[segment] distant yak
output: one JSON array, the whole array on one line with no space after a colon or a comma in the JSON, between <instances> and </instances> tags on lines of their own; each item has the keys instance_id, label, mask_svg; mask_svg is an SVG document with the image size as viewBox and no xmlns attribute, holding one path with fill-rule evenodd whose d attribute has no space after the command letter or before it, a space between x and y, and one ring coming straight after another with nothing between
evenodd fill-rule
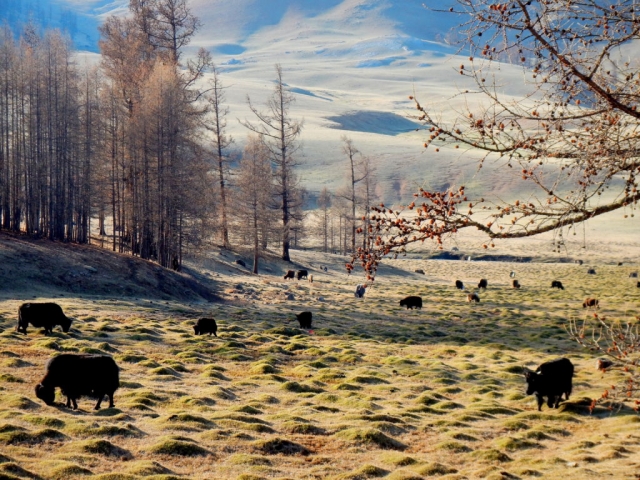
<instances>
[{"instance_id":1,"label":"distant yak","mask_svg":"<svg viewBox=\"0 0 640 480\"><path fill-rule=\"evenodd\" d=\"M217 324L214 318L200 318L193 327L196 335L200 335L207 334L211 335L212 334L217 337Z\"/></svg>"},{"instance_id":2,"label":"distant yak","mask_svg":"<svg viewBox=\"0 0 640 480\"><path fill-rule=\"evenodd\" d=\"M400 307L404 306L408 309L421 309L422 307L422 298L418 296L408 296L400 301Z\"/></svg>"},{"instance_id":3,"label":"distant yak","mask_svg":"<svg viewBox=\"0 0 640 480\"><path fill-rule=\"evenodd\" d=\"M458 280L456 280L455 283L456 288L460 290L464 290L464 285L462 281Z\"/></svg>"},{"instance_id":4,"label":"distant yak","mask_svg":"<svg viewBox=\"0 0 640 480\"><path fill-rule=\"evenodd\" d=\"M300 328L309 329L313 328L312 327L312 312L308 311L305 311L295 315L300 325Z\"/></svg>"},{"instance_id":5,"label":"distant yak","mask_svg":"<svg viewBox=\"0 0 640 480\"><path fill-rule=\"evenodd\" d=\"M553 280L551 284L551 288L557 288L563 290L564 290L564 287L561 281L555 280Z\"/></svg>"},{"instance_id":6,"label":"distant yak","mask_svg":"<svg viewBox=\"0 0 640 480\"><path fill-rule=\"evenodd\" d=\"M478 287L480 289L487 289L488 283L489 282L485 279L481 279L479 282Z\"/></svg>"},{"instance_id":7,"label":"distant yak","mask_svg":"<svg viewBox=\"0 0 640 480\"><path fill-rule=\"evenodd\" d=\"M521 287L521 286L518 280L516 279L515 278L512 282L512 287L515 289L520 289Z\"/></svg>"}]
</instances>

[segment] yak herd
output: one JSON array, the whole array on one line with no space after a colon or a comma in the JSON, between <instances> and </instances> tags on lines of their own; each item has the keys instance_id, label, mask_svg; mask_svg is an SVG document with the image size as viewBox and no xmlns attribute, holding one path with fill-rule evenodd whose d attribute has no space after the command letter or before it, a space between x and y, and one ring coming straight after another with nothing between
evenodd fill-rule
<instances>
[{"instance_id":1,"label":"yak herd","mask_svg":"<svg viewBox=\"0 0 640 480\"><path fill-rule=\"evenodd\" d=\"M77 409L77 401L82 395L98 399L94 409L98 410L105 395L109 400L109 408L114 407L113 393L119 388L119 369L113 358L107 355L71 354L61 354L50 359L45 366L45 375L35 389L36 396L48 405L53 405L55 397L55 389L59 388L67 398L65 407ZM561 358L541 364L535 371L525 370L524 374L527 385L527 395L535 394L540 411L546 396L548 408L557 408L564 395L567 401L572 390L573 365L569 359ZM60 326L64 332L69 332L72 320L64 314L61 307L55 303L32 303L23 303L19 308L17 331L26 335L28 325L44 329L45 334L50 334L55 326ZM207 334L217 336L217 324L214 318L201 318L192 326L196 335ZM421 309L423 305L422 297L412 295L400 300L400 306L409 309ZM312 326L312 312L305 311L295 315L301 328L310 330ZM307 270L288 270L283 279L306 279L313 281ZM588 297L583 303L583 307L596 309L600 306L598 299ZM467 294L467 301L479 303L481 299L476 291ZM367 285L358 285L355 294L357 298L364 297ZM564 290L564 285L559 280L553 280L550 287ZM482 278L478 284L478 289L484 290L488 289L488 281ZM460 290L466 290L463 281L455 280L455 287ZM520 289L521 285L515 278L512 282L512 288ZM629 274L631 278L637 278L637 272ZM511 272L512 279L516 273ZM636 284L640 289L640 281Z\"/></svg>"}]
</instances>

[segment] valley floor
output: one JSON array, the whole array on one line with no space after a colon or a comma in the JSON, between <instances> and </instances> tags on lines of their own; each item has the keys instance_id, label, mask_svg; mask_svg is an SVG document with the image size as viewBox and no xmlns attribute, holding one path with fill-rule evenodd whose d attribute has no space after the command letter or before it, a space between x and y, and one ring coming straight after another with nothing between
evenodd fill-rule
<instances>
[{"instance_id":1,"label":"valley floor","mask_svg":"<svg viewBox=\"0 0 640 480\"><path fill-rule=\"evenodd\" d=\"M638 267L596 264L597 275L586 275L586 265L564 264L399 260L386 263L364 299L354 299L353 290L361 277L345 275L338 260L308 252L294 258L314 275L314 283L283 280L277 264L269 265L270 275L251 276L218 268L207 273L216 281L221 302L151 298L37 292L35 301L55 300L74 321L71 331L47 336L31 327L27 336L14 332L20 300L4 287L0 302L0 478L60 479L89 477L107 479L169 478L294 479L546 478L632 478L640 475L640 416L629 409L589 415L579 400L597 397L623 373L596 371L595 355L570 340L565 328L571 319L593 322L593 316L580 307L586 295L600 298L600 316L636 322L640 292L629 273ZM33 395L47 359L60 351L113 354L121 369L121 387L115 394L115 408L93 411L94 400L81 398L78 412L65 409L59 392L56 406L46 406ZM572 403L560 408L537 411L535 398L526 395L523 369L560 356L569 357L576 367ZM466 295L453 287L456 278L471 285L486 277L490 283L479 304L466 303ZM218 320L218 338L193 336L193 320L206 315ZM397 304L406 295L422 295L424 309L406 311ZM293 314L312 310L314 330L299 330ZM519 290L510 289L512 270L523 287ZM564 282L565 291L548 288L554 279Z\"/></svg>"}]
</instances>

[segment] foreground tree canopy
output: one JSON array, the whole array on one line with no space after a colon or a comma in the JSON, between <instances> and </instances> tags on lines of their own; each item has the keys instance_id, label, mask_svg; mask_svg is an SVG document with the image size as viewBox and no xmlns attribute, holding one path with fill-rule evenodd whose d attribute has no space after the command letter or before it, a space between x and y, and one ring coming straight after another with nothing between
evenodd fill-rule
<instances>
[{"instance_id":1,"label":"foreground tree canopy","mask_svg":"<svg viewBox=\"0 0 640 480\"><path fill-rule=\"evenodd\" d=\"M638 201L637 178L640 162L637 138L640 122L640 112L637 107L640 88L639 62L633 54L634 42L640 38L640 10L634 1L519 0L496 3L490 0L459 0L449 13L459 15L464 22L458 34L464 37L460 52L468 56L459 67L460 74L475 81L476 89L460 92L466 97L465 108L454 121L441 121L441 113L414 99L421 119L430 132L424 146L435 153L445 144L484 152L479 167L489 159L501 161L505 171L516 172L526 182L532 182L539 194L504 202L472 198L461 184L444 191L418 191L414 202L403 209L390 209L384 205L372 208L369 230L369 245L359 251L348 268L359 261L370 276L374 274L379 260L390 253L401 252L411 243L433 240L441 245L444 238L468 227L476 227L491 239L524 237L570 228L593 217L619 209L632 217ZM504 62L522 65L527 94L516 99L503 94L492 73Z\"/></svg>"}]
</instances>

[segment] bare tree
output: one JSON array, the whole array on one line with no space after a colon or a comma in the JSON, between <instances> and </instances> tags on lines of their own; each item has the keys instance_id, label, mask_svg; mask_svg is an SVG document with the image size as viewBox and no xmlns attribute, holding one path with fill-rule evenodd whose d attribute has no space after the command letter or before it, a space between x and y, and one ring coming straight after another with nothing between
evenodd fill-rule
<instances>
[{"instance_id":1,"label":"bare tree","mask_svg":"<svg viewBox=\"0 0 640 480\"><path fill-rule=\"evenodd\" d=\"M362 182L359 194L364 213L362 217L362 227L359 227L357 233L362 233L362 243L364 249L367 245L367 239L371 229L370 227L371 223L370 215L371 207L376 196L377 182L375 174L375 168L372 164L370 157L363 157L360 166L360 173L362 178Z\"/></svg>"},{"instance_id":2,"label":"bare tree","mask_svg":"<svg viewBox=\"0 0 640 480\"><path fill-rule=\"evenodd\" d=\"M381 256L403 250L411 243L434 240L440 245L443 238L470 226L482 231L491 239L526 237L552 231L574 228L576 224L611 211L625 209L625 216L633 216L640 194L637 187L640 157L636 139L640 126L638 62L630 53L630 48L640 37L640 27L634 2L619 0L608 2L561 0L554 1L538 0L496 3L491 0L458 0L452 12L468 20L459 30L468 59L461 62L459 73L475 81L477 88L460 95L481 95L486 102L468 100L456 120L447 122L427 105L415 101L420 118L431 131L424 146L437 152L443 145L460 146L484 153L478 168L490 159L503 162L502 171L505 176L512 172L535 187L532 196L507 201L482 195L471 197L464 186L454 186L445 191L418 191L415 199L406 209L376 208L368 247L359 256L367 272L373 273ZM497 60L512 58L514 51L522 68L528 92L519 99L506 96L494 69Z\"/></svg>"},{"instance_id":3,"label":"bare tree","mask_svg":"<svg viewBox=\"0 0 640 480\"><path fill-rule=\"evenodd\" d=\"M324 187L319 196L317 202L318 207L320 211L320 215L321 233L323 241L323 252L328 253L329 223L329 213L332 201L332 196L328 189Z\"/></svg>"},{"instance_id":4,"label":"bare tree","mask_svg":"<svg viewBox=\"0 0 640 480\"><path fill-rule=\"evenodd\" d=\"M300 147L297 140L301 132L303 122L292 119L289 111L294 99L293 95L288 91L283 80L282 69L280 65L276 65L276 84L273 92L266 104L266 112L261 111L251 103L251 99L247 96L247 101L252 112L257 118L259 123L255 124L245 120L242 125L263 138L271 153L271 159L275 167L276 185L276 194L280 200L280 208L282 215L282 260L291 261L289 256L292 213L296 206L296 201L302 197L295 192L298 187L298 182L293 169L297 165L294 155Z\"/></svg>"},{"instance_id":5,"label":"bare tree","mask_svg":"<svg viewBox=\"0 0 640 480\"><path fill-rule=\"evenodd\" d=\"M225 178L226 163L229 160L225 150L233 143L232 137L226 135L226 128L227 124L226 120L229 110L224 104L225 100L224 89L217 70L213 66L212 71L213 76L210 82L211 89L206 98L210 106L210 110L212 115L211 123L207 122L205 126L213 135L213 143L217 164L217 173L220 190L220 199L221 203L220 207L221 223L223 246L229 248L229 238L227 214L227 196Z\"/></svg>"},{"instance_id":6,"label":"bare tree","mask_svg":"<svg viewBox=\"0 0 640 480\"><path fill-rule=\"evenodd\" d=\"M348 197L344 198L350 202L351 212L350 218L351 242L351 253L355 255L356 249L356 210L357 206L356 185L364 179L364 175L357 174L360 167L361 161L356 160L356 156L360 153L354 145L351 139L343 135L341 139L343 143L342 151L347 157L349 161L349 174Z\"/></svg>"},{"instance_id":7,"label":"bare tree","mask_svg":"<svg viewBox=\"0 0 640 480\"><path fill-rule=\"evenodd\" d=\"M201 25L199 19L192 14L186 0L130 0L130 10L134 15L134 19L140 31L146 35L148 44L161 51L168 53L168 58L175 64L179 64L181 50L190 43L191 38Z\"/></svg>"},{"instance_id":8,"label":"bare tree","mask_svg":"<svg viewBox=\"0 0 640 480\"><path fill-rule=\"evenodd\" d=\"M255 135L249 135L248 141L243 154L237 173L236 184L237 190L234 203L236 207L235 211L238 231L248 236L253 246L253 273L257 274L259 270L259 259L262 251L260 238L262 222L270 216L269 206L273 193L271 162L270 158L271 154L269 149L263 141L262 137Z\"/></svg>"}]
</instances>

